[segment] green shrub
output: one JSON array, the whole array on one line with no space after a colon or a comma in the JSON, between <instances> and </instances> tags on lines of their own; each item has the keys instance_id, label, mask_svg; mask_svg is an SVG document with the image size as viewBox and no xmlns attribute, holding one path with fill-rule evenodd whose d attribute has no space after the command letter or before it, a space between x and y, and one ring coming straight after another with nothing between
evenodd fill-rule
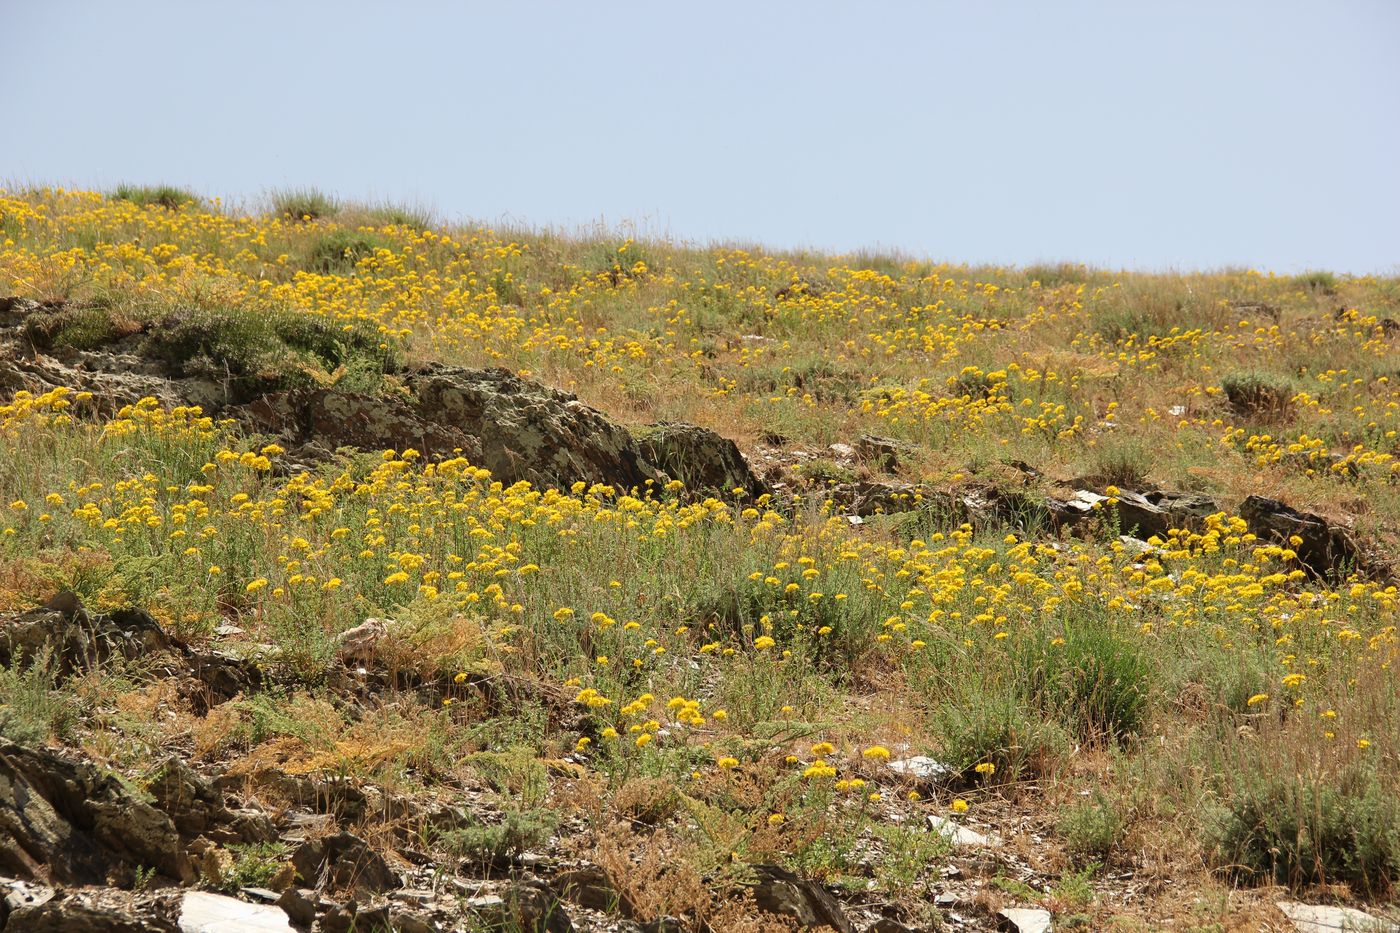
<instances>
[{"instance_id":1,"label":"green shrub","mask_svg":"<svg viewBox=\"0 0 1400 933\"><path fill-rule=\"evenodd\" d=\"M855 472L849 468L829 459L819 458L800 463L794 471L809 484L823 487L854 482L856 478Z\"/></svg>"},{"instance_id":2,"label":"green shrub","mask_svg":"<svg viewBox=\"0 0 1400 933\"><path fill-rule=\"evenodd\" d=\"M507 808L501 814L498 822L491 823L479 822L473 817L468 824L443 831L435 841L445 850L478 866L487 867L500 864L523 852L545 847L558 824L558 817L553 811L541 808L522 810Z\"/></svg>"},{"instance_id":3,"label":"green shrub","mask_svg":"<svg viewBox=\"0 0 1400 933\"><path fill-rule=\"evenodd\" d=\"M77 699L72 693L55 689L55 665L47 647L26 664L16 660L9 666L0 667L0 735L18 743L39 744L52 737L63 738L78 720Z\"/></svg>"},{"instance_id":4,"label":"green shrub","mask_svg":"<svg viewBox=\"0 0 1400 933\"><path fill-rule=\"evenodd\" d=\"M24 334L38 347L45 349L63 347L81 350L94 349L140 331L143 326L139 321L122 317L109 308L98 306L72 306L35 312L24 320Z\"/></svg>"},{"instance_id":5,"label":"green shrub","mask_svg":"<svg viewBox=\"0 0 1400 933\"><path fill-rule=\"evenodd\" d=\"M315 221L333 216L341 210L340 201L313 188L304 187L284 190L273 193L270 199L271 214L296 221Z\"/></svg>"},{"instance_id":6,"label":"green shrub","mask_svg":"<svg viewBox=\"0 0 1400 933\"><path fill-rule=\"evenodd\" d=\"M1311 885L1345 883L1357 891L1379 896L1388 893L1400 877L1400 799L1372 768L1354 767L1340 775L1319 776L1288 773L1258 762L1234 775L1228 798L1205 816L1205 835L1216 866L1236 879L1262 884L1275 883L1296 889Z\"/></svg>"},{"instance_id":7,"label":"green shrub","mask_svg":"<svg viewBox=\"0 0 1400 933\"><path fill-rule=\"evenodd\" d=\"M1240 414L1252 416L1279 416L1288 412L1294 392L1292 386L1284 380L1274 375L1255 371L1247 371L1228 375L1222 381L1222 388L1231 406Z\"/></svg>"},{"instance_id":8,"label":"green shrub","mask_svg":"<svg viewBox=\"0 0 1400 933\"><path fill-rule=\"evenodd\" d=\"M337 230L319 239L313 246L306 262L306 269L324 274L351 272L360 260L373 254L375 250L386 245L382 238L348 230Z\"/></svg>"},{"instance_id":9,"label":"green shrub","mask_svg":"<svg viewBox=\"0 0 1400 933\"><path fill-rule=\"evenodd\" d=\"M288 845L281 842L265 843L233 844L229 848L234 857L231 866L226 870L220 886L228 893L236 893L244 887L268 887L287 865Z\"/></svg>"},{"instance_id":10,"label":"green shrub","mask_svg":"<svg viewBox=\"0 0 1400 933\"><path fill-rule=\"evenodd\" d=\"M941 761L957 772L970 777L978 764L991 763L995 768L993 779L999 782L1013 782L1024 777L1040 777L1056 772L1069 746L1068 738L1057 723L1040 717L1027 706L1020 690L1013 684L998 680L972 677L960 680L951 698L939 706L935 714L935 724L940 740Z\"/></svg>"},{"instance_id":11,"label":"green shrub","mask_svg":"<svg viewBox=\"0 0 1400 933\"><path fill-rule=\"evenodd\" d=\"M1294 277L1294 282L1302 288L1312 291L1319 291L1329 293L1335 291L1338 281L1334 274L1324 271L1308 271Z\"/></svg>"},{"instance_id":12,"label":"green shrub","mask_svg":"<svg viewBox=\"0 0 1400 933\"><path fill-rule=\"evenodd\" d=\"M1123 839L1125 826L1122 818L1110 800L1101 792L1096 791L1091 799L1077 804L1062 816L1058 824L1058 831L1064 837L1068 854L1075 865L1084 866L1095 863L1105 863Z\"/></svg>"},{"instance_id":13,"label":"green shrub","mask_svg":"<svg viewBox=\"0 0 1400 933\"><path fill-rule=\"evenodd\" d=\"M1154 456L1140 440L1122 440L1105 445L1096 446L1090 456L1086 478L1094 484L1102 486L1112 485L1129 490L1143 490L1146 486Z\"/></svg>"},{"instance_id":14,"label":"green shrub","mask_svg":"<svg viewBox=\"0 0 1400 933\"><path fill-rule=\"evenodd\" d=\"M381 203L364 208L365 218L371 223L379 226L392 225L419 231L431 229L436 225L437 220L432 209L420 205L393 203Z\"/></svg>"},{"instance_id":15,"label":"green shrub","mask_svg":"<svg viewBox=\"0 0 1400 933\"><path fill-rule=\"evenodd\" d=\"M1016 660L1016 668L1022 675L1027 699L1048 716L1056 718L1079 739L1086 742L1123 740L1139 732L1149 711L1153 669L1139 642L1121 636L1099 613L1087 613L1066 621L1062 645L1053 640L1029 641Z\"/></svg>"},{"instance_id":16,"label":"green shrub","mask_svg":"<svg viewBox=\"0 0 1400 933\"><path fill-rule=\"evenodd\" d=\"M111 199L128 201L144 207L156 206L171 210L177 210L187 204L197 202L200 197L186 189L168 185L148 186L120 184L111 195Z\"/></svg>"},{"instance_id":17,"label":"green shrub","mask_svg":"<svg viewBox=\"0 0 1400 933\"><path fill-rule=\"evenodd\" d=\"M144 343L145 353L162 361L177 375L213 378L227 384L232 402L242 402L267 392L312 385L334 383L338 377L357 368L383 374L398 366L397 353L380 349L380 335L358 325L347 330L332 320L293 311L233 308L215 311L201 309L177 312L154 325Z\"/></svg>"}]
</instances>

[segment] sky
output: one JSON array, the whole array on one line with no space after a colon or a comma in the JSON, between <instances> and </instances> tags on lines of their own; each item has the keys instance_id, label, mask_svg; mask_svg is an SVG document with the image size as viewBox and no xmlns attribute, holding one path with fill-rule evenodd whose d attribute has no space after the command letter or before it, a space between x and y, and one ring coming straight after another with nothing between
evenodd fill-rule
<instances>
[{"instance_id":1,"label":"sky","mask_svg":"<svg viewBox=\"0 0 1400 933\"><path fill-rule=\"evenodd\" d=\"M849 252L873 248L938 261L1005 264L1069 261L1113 269L1215 269L1400 273L1400 0L983 0L963 2L621 2L369 3L341 0L198 2L0 0L0 32L6 51L0 94L0 180L106 189L120 182L173 183L252 207L272 189L309 185L350 199L410 202L433 208L442 219L574 230L599 225L694 243L720 242Z\"/></svg>"}]
</instances>

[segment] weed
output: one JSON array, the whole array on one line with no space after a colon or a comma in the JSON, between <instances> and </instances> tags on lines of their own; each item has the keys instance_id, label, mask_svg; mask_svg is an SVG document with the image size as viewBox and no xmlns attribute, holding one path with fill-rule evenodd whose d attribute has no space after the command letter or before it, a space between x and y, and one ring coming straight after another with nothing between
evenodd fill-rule
<instances>
[{"instance_id":1,"label":"weed","mask_svg":"<svg viewBox=\"0 0 1400 933\"><path fill-rule=\"evenodd\" d=\"M235 893L245 887L268 887L286 867L289 847L283 842L236 844L229 846L233 859L231 864L225 871L222 878L222 887L229 893Z\"/></svg>"},{"instance_id":2,"label":"weed","mask_svg":"<svg viewBox=\"0 0 1400 933\"><path fill-rule=\"evenodd\" d=\"M351 272L360 261L387 245L383 239L368 234L342 229L327 234L313 244L306 262L307 269L324 274Z\"/></svg>"},{"instance_id":3,"label":"weed","mask_svg":"<svg viewBox=\"0 0 1400 933\"><path fill-rule=\"evenodd\" d=\"M341 209L341 204L337 199L313 188L303 188L285 189L274 193L270 197L270 210L273 215L295 221L309 222L334 217Z\"/></svg>"},{"instance_id":4,"label":"weed","mask_svg":"<svg viewBox=\"0 0 1400 933\"><path fill-rule=\"evenodd\" d=\"M64 739L79 719L75 695L56 686L56 664L50 649L46 647L26 663L14 658L9 666L0 666L0 735L22 744L39 744L50 738Z\"/></svg>"},{"instance_id":5,"label":"weed","mask_svg":"<svg viewBox=\"0 0 1400 933\"><path fill-rule=\"evenodd\" d=\"M116 188L111 196L115 200L128 201L143 207L159 207L171 210L178 210L186 205L199 201L199 196L186 189L168 185L149 186L135 185L123 183Z\"/></svg>"},{"instance_id":6,"label":"weed","mask_svg":"<svg viewBox=\"0 0 1400 933\"><path fill-rule=\"evenodd\" d=\"M1062 816L1058 824L1058 830L1065 839L1068 854L1075 864L1082 866L1092 863L1106 864L1122 840L1125 828L1123 820L1112 801L1101 792L1096 791L1090 799L1076 804Z\"/></svg>"},{"instance_id":7,"label":"weed","mask_svg":"<svg viewBox=\"0 0 1400 933\"><path fill-rule=\"evenodd\" d=\"M1346 883L1355 890L1380 895L1389 892L1400 878L1400 803L1371 767L1355 766L1333 776L1280 773L1269 767L1240 772L1226 799L1210 811L1205 821L1207 838L1216 865L1234 877L1257 883L1276 883L1297 889L1310 885Z\"/></svg>"},{"instance_id":8,"label":"weed","mask_svg":"<svg viewBox=\"0 0 1400 933\"><path fill-rule=\"evenodd\" d=\"M1258 417L1282 417L1289 409L1294 392L1290 384L1284 380L1267 373L1256 371L1245 371L1227 375L1221 382L1222 389L1232 408L1242 415Z\"/></svg>"}]
</instances>

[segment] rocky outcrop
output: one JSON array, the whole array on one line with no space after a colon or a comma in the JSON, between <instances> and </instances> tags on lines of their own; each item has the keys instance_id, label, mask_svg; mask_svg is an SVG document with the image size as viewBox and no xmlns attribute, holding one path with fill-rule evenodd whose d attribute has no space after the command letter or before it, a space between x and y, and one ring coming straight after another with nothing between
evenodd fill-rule
<instances>
[{"instance_id":1,"label":"rocky outcrop","mask_svg":"<svg viewBox=\"0 0 1400 933\"><path fill-rule=\"evenodd\" d=\"M505 369L470 369L458 367L430 367L409 377L405 383L415 399L414 409L419 416L454 428L477 439L481 451L474 464L490 471L494 477L508 484L524 479L539 486L566 487L576 482L607 484L619 489L639 488L660 478L656 470L644 461L635 442L626 429L567 393L521 377Z\"/></svg>"},{"instance_id":2,"label":"rocky outcrop","mask_svg":"<svg viewBox=\"0 0 1400 933\"><path fill-rule=\"evenodd\" d=\"M1384 569L1366 557L1350 530L1319 515L1296 510L1277 500L1251 494L1240 506L1239 515L1247 523L1249 531L1265 541L1293 548L1301 564L1314 575L1341 579L1353 572L1365 575L1381 574Z\"/></svg>"},{"instance_id":3,"label":"rocky outcrop","mask_svg":"<svg viewBox=\"0 0 1400 933\"><path fill-rule=\"evenodd\" d=\"M119 610L109 614L90 614L79 605L70 592L67 600L61 594L50 601L51 605L15 613L0 614L0 664L30 664L40 655L47 653L52 671L60 676L87 669L112 657L131 659L169 652L175 644L150 616L138 610Z\"/></svg>"},{"instance_id":4,"label":"rocky outcrop","mask_svg":"<svg viewBox=\"0 0 1400 933\"><path fill-rule=\"evenodd\" d=\"M54 677L65 677L116 657L127 659L165 659L165 674L189 679L189 697L201 710L259 686L263 677L256 664L226 654L196 651L169 635L148 613L135 608L120 609L105 613L89 613L72 593L65 590L40 608L0 614L0 664L30 664L42 656Z\"/></svg>"},{"instance_id":5,"label":"rocky outcrop","mask_svg":"<svg viewBox=\"0 0 1400 933\"><path fill-rule=\"evenodd\" d=\"M690 490L712 492L728 497L738 494L754 499L770 490L754 474L735 443L706 428L678 422L658 422L634 432L642 456L647 463L672 479L680 481Z\"/></svg>"},{"instance_id":6,"label":"rocky outcrop","mask_svg":"<svg viewBox=\"0 0 1400 933\"><path fill-rule=\"evenodd\" d=\"M95 310L43 304L22 298L0 298L0 398L24 389L37 395L61 386L94 393L87 403L106 413L150 395L167 405L198 404L211 415L232 416L249 432L275 435L289 448L281 466L300 470L330 458L339 447L371 451L414 449L431 459L462 455L507 485L523 480L542 487L567 488L578 482L609 485L618 490L644 489L675 477L694 490L731 492L736 487L755 497L765 490L732 441L697 426L662 423L643 431L640 442L625 428L572 395L499 368L477 369L437 365L414 370L393 370L383 393L346 391L293 379L286 370L298 352L312 353L329 367L333 353L320 345L334 342L317 321L310 333L283 333L274 325L206 312L178 312L129 334L110 328L91 350L55 345L51 332L69 318ZM281 375L262 376L250 349L227 374L209 354L255 324L273 330L261 335L280 355Z\"/></svg>"},{"instance_id":7,"label":"rocky outcrop","mask_svg":"<svg viewBox=\"0 0 1400 933\"><path fill-rule=\"evenodd\" d=\"M327 389L301 389L267 395L231 412L248 430L276 435L289 447L293 459L314 461L327 458L342 446L369 451L414 449L431 459L461 455L476 463L481 457L481 445L477 438L452 425L419 416L409 398L344 392Z\"/></svg>"},{"instance_id":8,"label":"rocky outcrop","mask_svg":"<svg viewBox=\"0 0 1400 933\"><path fill-rule=\"evenodd\" d=\"M84 762L74 761L48 751L0 740L0 874L49 883L74 884L129 883L138 868L151 868L172 879L189 881L192 871L182 850L176 826L167 814L137 797L115 777Z\"/></svg>"}]
</instances>

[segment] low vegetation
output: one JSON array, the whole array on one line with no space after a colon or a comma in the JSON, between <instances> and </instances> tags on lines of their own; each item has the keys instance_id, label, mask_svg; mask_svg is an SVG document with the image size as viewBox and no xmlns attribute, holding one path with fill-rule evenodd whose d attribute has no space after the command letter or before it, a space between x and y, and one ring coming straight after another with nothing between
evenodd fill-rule
<instances>
[{"instance_id":1,"label":"low vegetation","mask_svg":"<svg viewBox=\"0 0 1400 933\"><path fill-rule=\"evenodd\" d=\"M178 744L234 773L319 774L412 796L475 787L492 809L418 834L483 873L541 849L593 859L636 919L737 920L750 866L783 866L838 890L870 891L926 924L954 846L923 827L936 815L1015 844L1045 885L988 884L1007 903L1038 903L1092 930L1123 917L1235 929L1276 900L1262 885L1384 904L1400 885L1400 698L1396 685L1400 591L1383 573L1331 581L1303 571L1293 542L1259 540L1232 509L1258 491L1350 523L1357 535L1392 555L1400 522L1400 286L1392 279L1231 271L1207 275L1119 275L1078 267L972 269L885 257L829 257L430 225L430 217L368 211L307 191L281 193L261 217L125 188L113 195L49 190L0 194L0 291L50 303L25 323L31 344L56 355L134 340L178 377L226 380L241 401L272 389L325 384L389 394L407 364L502 365L566 389L625 423L690 420L736 440L777 489L758 498L590 487L505 486L459 455L430 462L416 450L360 451L309 468L285 462L283 448L196 408L145 400L109 413L82 391L8 392L0 405L0 608L25 609L68 587L93 609L141 606L181 639L259 659L267 687L203 713L168 699L157 676L100 668L76 684L37 662L0 668L0 733L25 742L67 741L134 775ZM1039 490L1074 476L1106 491L1099 524L1074 537L1015 521L975 526L933 509L852 520L835 493L875 478L968 495L991 487ZM1119 489L1205 491L1223 506L1200 523L1139 542L1118 537ZM348 702L338 636L369 618L387 619L382 679ZM232 851L233 885L268 881L277 851ZM907 444L889 460L841 454L865 434ZM947 766L944 779L921 781L888 765L921 754Z\"/></svg>"}]
</instances>

